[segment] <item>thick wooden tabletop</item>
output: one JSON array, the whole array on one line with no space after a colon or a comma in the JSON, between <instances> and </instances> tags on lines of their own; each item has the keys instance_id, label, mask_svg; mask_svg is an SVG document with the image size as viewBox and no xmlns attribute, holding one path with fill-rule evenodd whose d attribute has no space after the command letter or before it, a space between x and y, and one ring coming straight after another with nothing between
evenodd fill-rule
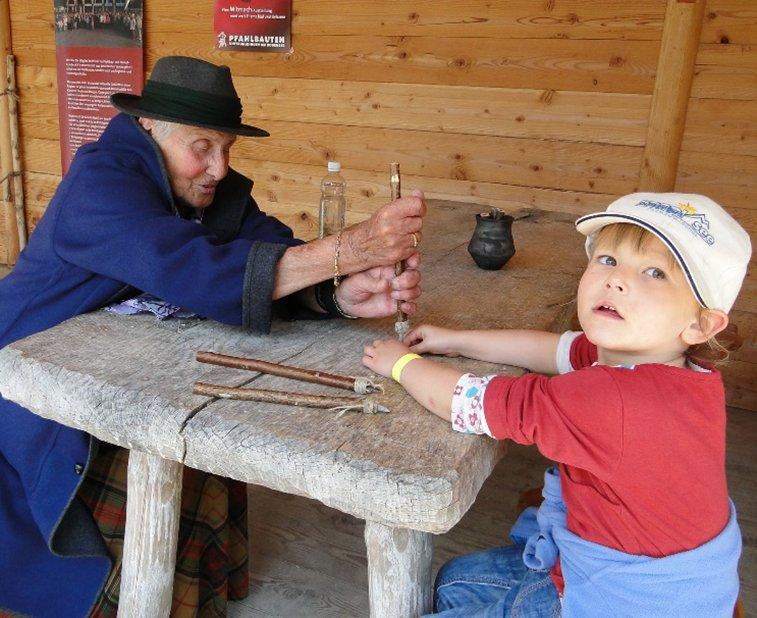
<instances>
[{"instance_id":1,"label":"thick wooden tabletop","mask_svg":"<svg viewBox=\"0 0 757 618\"><path fill-rule=\"evenodd\" d=\"M235 327L200 320L158 322L151 316L119 316L100 311L72 319L56 327L17 342L0 351L0 393L42 416L84 430L105 441L152 453L187 465L290 493L307 496L366 520L438 534L451 528L466 512L502 451L490 438L457 434L438 418L422 409L398 385L383 379L386 390L382 400L392 411L385 415L346 414L340 418L324 410L214 399L191 394L193 381L339 395L349 393L317 385L195 362L195 351L207 350L353 375L370 375L360 362L363 346L374 339L393 337L393 319L275 322L270 336L250 335ZM536 328L556 330L565 325L585 257L570 215L535 210L512 225L517 253L501 271L483 271L475 265L466 250L475 222L476 207L448 202L430 201L421 249L424 292L414 324L424 321L459 328ZM477 374L518 371L464 359L440 359Z\"/></svg>"}]
</instances>

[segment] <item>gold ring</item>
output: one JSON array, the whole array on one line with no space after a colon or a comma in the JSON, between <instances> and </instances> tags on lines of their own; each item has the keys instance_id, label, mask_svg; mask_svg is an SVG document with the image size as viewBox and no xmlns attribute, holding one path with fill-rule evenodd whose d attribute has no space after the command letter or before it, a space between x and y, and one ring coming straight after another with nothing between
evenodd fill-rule
<instances>
[{"instance_id":1,"label":"gold ring","mask_svg":"<svg viewBox=\"0 0 757 618\"><path fill-rule=\"evenodd\" d=\"M417 248L417 247L419 243L417 236L415 233L412 233L413 241L413 248Z\"/></svg>"}]
</instances>

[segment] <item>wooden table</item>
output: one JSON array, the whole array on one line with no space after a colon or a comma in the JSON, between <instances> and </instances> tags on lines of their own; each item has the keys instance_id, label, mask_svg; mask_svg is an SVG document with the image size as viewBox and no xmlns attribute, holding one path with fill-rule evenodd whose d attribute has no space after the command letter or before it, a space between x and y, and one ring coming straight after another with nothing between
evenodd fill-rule
<instances>
[{"instance_id":1,"label":"wooden table","mask_svg":"<svg viewBox=\"0 0 757 618\"><path fill-rule=\"evenodd\" d=\"M0 393L42 416L88 432L102 440L131 449L129 463L127 521L120 608L128 616L168 616L176 549L182 464L289 493L305 496L366 520L371 617L415 616L431 609L432 533L445 533L465 514L503 451L501 445L486 437L461 435L416 404L399 386L387 380L384 400L393 412L387 415L348 414L338 419L328 411L207 398L191 394L193 381L343 394L344 391L195 362L195 351L208 350L366 376L360 360L365 343L393 334L393 319L370 321L275 322L271 335L257 336L212 321L157 321L151 316L117 316L100 311L75 318L0 350ZM578 277L585 263L581 237L573 230L573 216L536 210L513 225L517 253L501 272L477 269L466 250L479 207L431 201L422 244L424 294L415 324L424 321L455 327L509 327L555 329L565 326ZM480 374L502 372L504 368L464 359L443 359Z\"/></svg>"}]
</instances>

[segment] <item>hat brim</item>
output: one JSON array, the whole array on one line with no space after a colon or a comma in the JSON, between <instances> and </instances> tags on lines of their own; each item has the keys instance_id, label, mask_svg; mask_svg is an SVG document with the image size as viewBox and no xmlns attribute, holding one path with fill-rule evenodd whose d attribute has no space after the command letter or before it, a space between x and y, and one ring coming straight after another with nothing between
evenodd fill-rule
<instances>
[{"instance_id":1,"label":"hat brim","mask_svg":"<svg viewBox=\"0 0 757 618\"><path fill-rule=\"evenodd\" d=\"M116 93L110 96L111 104L120 111L128 115L136 117L143 117L210 129L221 132L244 136L257 137L267 137L271 135L264 129L250 125L242 124L236 127L214 125L201 122L193 121L168 115L161 114L150 110L146 110L141 107L141 97L137 95L126 93Z\"/></svg>"},{"instance_id":2,"label":"hat brim","mask_svg":"<svg viewBox=\"0 0 757 618\"><path fill-rule=\"evenodd\" d=\"M630 215L620 214L596 213L579 218L576 222L576 229L587 237L586 251L588 255L592 235L605 226L615 223L622 223L638 225L655 235L670 251L681 268L696 299L701 306L707 308L707 304L704 300L697 283L697 277L688 264L695 264L694 260L688 260L685 248L680 248L667 236L652 224L642 219Z\"/></svg>"}]
</instances>

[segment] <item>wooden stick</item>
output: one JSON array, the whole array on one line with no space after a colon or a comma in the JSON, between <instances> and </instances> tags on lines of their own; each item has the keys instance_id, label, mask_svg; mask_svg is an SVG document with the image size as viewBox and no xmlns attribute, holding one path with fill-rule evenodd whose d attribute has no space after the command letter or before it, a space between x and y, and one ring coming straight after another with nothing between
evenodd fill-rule
<instances>
[{"instance_id":1,"label":"wooden stick","mask_svg":"<svg viewBox=\"0 0 757 618\"><path fill-rule=\"evenodd\" d=\"M391 199L393 201L401 197L401 183L399 163L394 162L390 164L390 179ZM396 301L396 314L395 331L399 340L402 341L409 330L408 316L401 310L401 301ZM404 261L400 261L395 264L395 276L401 275L405 269Z\"/></svg>"},{"instance_id":2,"label":"wooden stick","mask_svg":"<svg viewBox=\"0 0 757 618\"><path fill-rule=\"evenodd\" d=\"M24 199L20 153L20 146L18 124L18 107L16 90L15 67L15 59L13 55L7 55L7 64L8 103L12 153L12 161L14 189L13 194L19 251L25 248L27 240L24 206Z\"/></svg>"},{"instance_id":3,"label":"wooden stick","mask_svg":"<svg viewBox=\"0 0 757 618\"><path fill-rule=\"evenodd\" d=\"M400 167L398 162L394 162L390 164L390 183L391 197L392 201L401 198L401 188Z\"/></svg>"},{"instance_id":4,"label":"wooden stick","mask_svg":"<svg viewBox=\"0 0 757 618\"><path fill-rule=\"evenodd\" d=\"M193 393L217 398L241 400L318 408L323 408L345 410L353 409L371 413L387 413L388 409L372 400L354 397L326 396L264 389L233 387L197 382L193 386Z\"/></svg>"},{"instance_id":5,"label":"wooden stick","mask_svg":"<svg viewBox=\"0 0 757 618\"><path fill-rule=\"evenodd\" d=\"M12 53L12 49L9 2L3 0L0 5L0 88L3 92L0 96L0 201L1 205L0 220L0 234L4 237L6 250L4 255L0 255L0 261L10 264L15 264L19 251L19 242L12 193L12 177L13 169L12 164L13 156L11 144L9 109L9 86L7 78L7 62L2 60Z\"/></svg>"},{"instance_id":6,"label":"wooden stick","mask_svg":"<svg viewBox=\"0 0 757 618\"><path fill-rule=\"evenodd\" d=\"M313 383L321 384L365 394L373 392L383 392L382 388L374 384L365 378L359 378L279 364L257 359L238 357L200 350L196 355L196 360L205 363L222 366L253 371Z\"/></svg>"}]
</instances>

